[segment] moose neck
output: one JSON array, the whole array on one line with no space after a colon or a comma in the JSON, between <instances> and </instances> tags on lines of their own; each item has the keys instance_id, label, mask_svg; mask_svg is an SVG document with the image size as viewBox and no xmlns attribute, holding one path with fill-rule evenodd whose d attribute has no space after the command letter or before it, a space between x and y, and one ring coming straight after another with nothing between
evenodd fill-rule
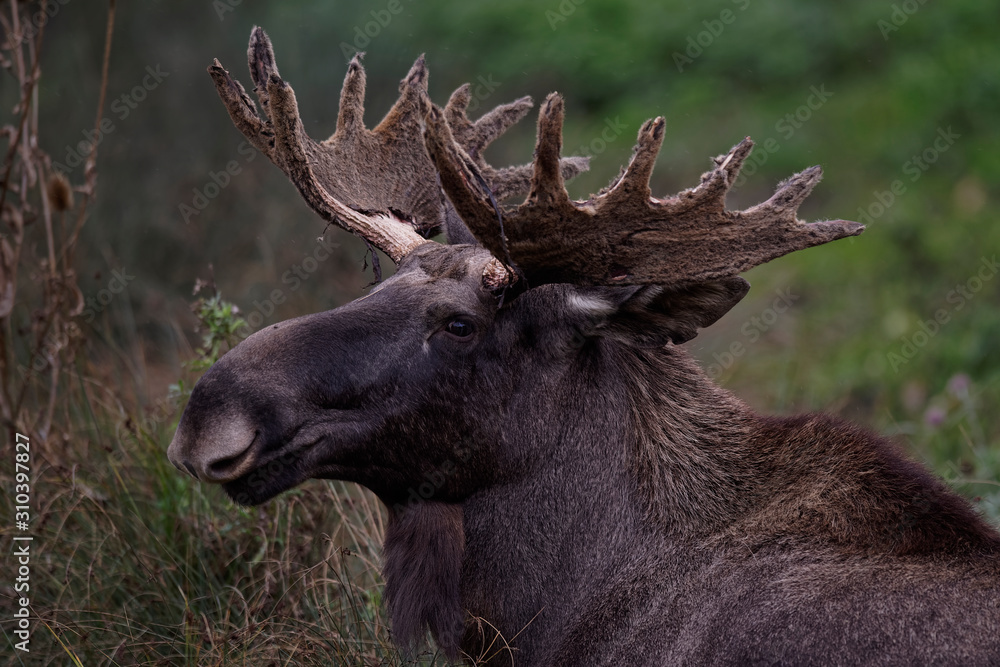
<instances>
[{"instance_id":1,"label":"moose neck","mask_svg":"<svg viewBox=\"0 0 1000 667\"><path fill-rule=\"evenodd\" d=\"M493 624L522 657L545 648L533 645L532 637L545 636L544 628L563 626L608 573L608 564L627 567L626 555L637 541L682 541L706 531L738 512L745 499L746 480L736 479L727 458L735 458L747 440L749 415L745 406L710 382L687 356L678 349L639 350L600 340L581 368L574 368L562 378L532 378L533 391L516 393L522 404L510 408L538 418L516 420L530 428L504 434L509 446L536 454L521 476L478 492L463 503L466 554L462 571L462 606ZM475 646L479 637L468 637L467 645ZM565 420L552 422L552 415L565 415Z\"/></svg>"}]
</instances>

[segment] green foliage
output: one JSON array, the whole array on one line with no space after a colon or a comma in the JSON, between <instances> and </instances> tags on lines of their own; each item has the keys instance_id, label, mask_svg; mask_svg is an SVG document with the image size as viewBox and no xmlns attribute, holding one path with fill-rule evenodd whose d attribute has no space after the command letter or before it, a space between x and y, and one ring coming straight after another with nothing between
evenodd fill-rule
<instances>
[{"instance_id":1,"label":"green foliage","mask_svg":"<svg viewBox=\"0 0 1000 667\"><path fill-rule=\"evenodd\" d=\"M197 351L198 357L190 362L190 369L203 371L214 365L222 355L241 340L240 332L248 327L246 321L239 316L239 308L234 304L223 299L218 290L210 297L198 299L192 306L192 310L198 319L198 330L202 332L202 345Z\"/></svg>"}]
</instances>

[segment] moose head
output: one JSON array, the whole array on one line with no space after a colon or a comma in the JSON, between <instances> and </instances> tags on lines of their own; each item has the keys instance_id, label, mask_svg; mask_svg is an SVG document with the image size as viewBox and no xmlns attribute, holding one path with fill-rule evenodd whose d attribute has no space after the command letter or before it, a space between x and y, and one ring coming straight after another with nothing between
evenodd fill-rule
<instances>
[{"instance_id":1,"label":"moose head","mask_svg":"<svg viewBox=\"0 0 1000 667\"><path fill-rule=\"evenodd\" d=\"M396 273L365 296L336 309L271 325L248 337L218 361L197 383L168 451L171 462L203 482L219 484L237 504L256 505L312 477L357 482L372 490L389 508L384 567L394 635L405 646L419 641L428 630L449 655L478 656L497 634L516 639L516 664L607 664L714 659L808 661L824 654L853 658L867 639L837 644L835 634L871 608L852 591L834 611L818 613L808 574L839 595L837 563L859 558L854 585L870 586L888 562L930 552L995 554L1000 541L967 504L876 437L825 416L777 420L757 416L738 399L713 384L680 347L742 300L750 285L737 274L782 255L860 233L864 227L849 221L801 222L796 209L822 177L818 166L787 179L767 201L744 211L726 211L725 198L753 144L748 137L718 158L697 186L665 199L652 196L648 183L666 128L662 117L643 124L630 163L604 190L582 202L570 199L563 182L589 166L583 158L560 158L563 100L551 93L540 107L534 162L496 170L482 156L485 148L532 107L529 98L502 105L473 122L466 117L470 88L459 87L442 110L428 100L425 62L419 58L401 84L399 101L373 131L362 126L365 74L358 56L348 66L334 135L319 144L304 134L292 88L279 76L268 36L255 27L247 56L264 117L218 61L208 69L236 127L288 177L319 216L365 239L396 262ZM974 602L997 593L996 571L976 567ZM771 637L760 630L795 612L801 629ZM935 582L923 597L941 608L948 586ZM870 630L875 638L893 632L889 619ZM468 614L488 620L489 632L467 623ZM444 229L451 245L427 240ZM527 195L522 204L505 206L507 199Z\"/></svg>"}]
</instances>

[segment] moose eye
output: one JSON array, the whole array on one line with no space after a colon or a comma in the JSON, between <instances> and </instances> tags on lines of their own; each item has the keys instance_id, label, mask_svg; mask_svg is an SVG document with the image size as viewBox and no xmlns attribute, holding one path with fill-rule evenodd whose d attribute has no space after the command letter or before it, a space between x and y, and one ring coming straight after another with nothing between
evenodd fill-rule
<instances>
[{"instance_id":1,"label":"moose eye","mask_svg":"<svg viewBox=\"0 0 1000 667\"><path fill-rule=\"evenodd\" d=\"M467 337L473 334L474 330L474 325L466 320L456 319L451 321L446 325L444 330L448 333L461 338Z\"/></svg>"}]
</instances>

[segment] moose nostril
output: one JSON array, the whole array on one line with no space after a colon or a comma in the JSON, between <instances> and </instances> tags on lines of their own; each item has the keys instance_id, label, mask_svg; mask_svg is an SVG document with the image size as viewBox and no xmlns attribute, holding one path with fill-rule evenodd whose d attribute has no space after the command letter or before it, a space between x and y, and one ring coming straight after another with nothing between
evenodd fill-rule
<instances>
[{"instance_id":1,"label":"moose nostril","mask_svg":"<svg viewBox=\"0 0 1000 667\"><path fill-rule=\"evenodd\" d=\"M223 458L210 462L205 469L205 477L206 481L222 482L230 481L239 477L246 473L252 465L254 459L252 448L248 447L247 449L234 456Z\"/></svg>"},{"instance_id":2,"label":"moose nostril","mask_svg":"<svg viewBox=\"0 0 1000 667\"><path fill-rule=\"evenodd\" d=\"M239 462L243 457L245 453L233 457L219 460L211 463L208 467L210 473L217 476L221 476L225 475L226 471L237 466Z\"/></svg>"},{"instance_id":3,"label":"moose nostril","mask_svg":"<svg viewBox=\"0 0 1000 667\"><path fill-rule=\"evenodd\" d=\"M183 465L190 474L197 479L198 477L196 470L192 464L187 460L183 460Z\"/></svg>"}]
</instances>

